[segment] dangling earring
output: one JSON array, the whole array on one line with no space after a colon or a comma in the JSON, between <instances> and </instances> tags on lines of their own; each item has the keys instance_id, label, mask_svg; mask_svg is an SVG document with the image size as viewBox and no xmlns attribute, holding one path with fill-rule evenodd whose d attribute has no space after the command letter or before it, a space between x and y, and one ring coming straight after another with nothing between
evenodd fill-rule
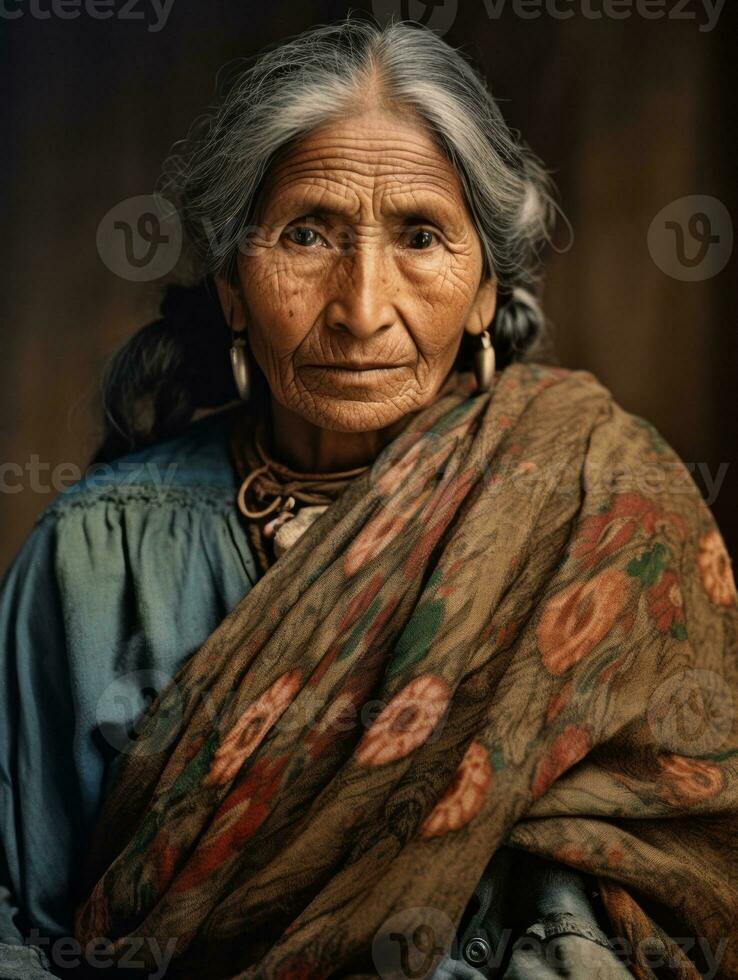
<instances>
[{"instance_id":1,"label":"dangling earring","mask_svg":"<svg viewBox=\"0 0 738 980\"><path fill-rule=\"evenodd\" d=\"M245 331L237 332L231 328L232 336L232 345L230 349L230 358L235 384L240 398L245 402L249 400L251 395L251 378L247 355L247 345L244 335Z\"/></svg>"},{"instance_id":2,"label":"dangling earring","mask_svg":"<svg viewBox=\"0 0 738 980\"><path fill-rule=\"evenodd\" d=\"M485 329L481 334L474 337L474 371L476 378L478 390L485 391L491 388L495 372L495 352L488 329Z\"/></svg>"}]
</instances>

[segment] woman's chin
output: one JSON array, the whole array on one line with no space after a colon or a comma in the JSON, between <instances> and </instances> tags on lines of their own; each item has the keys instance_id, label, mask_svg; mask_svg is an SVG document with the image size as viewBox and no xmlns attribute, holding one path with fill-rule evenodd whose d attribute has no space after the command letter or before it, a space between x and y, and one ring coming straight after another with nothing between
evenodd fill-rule
<instances>
[{"instance_id":1,"label":"woman's chin","mask_svg":"<svg viewBox=\"0 0 738 980\"><path fill-rule=\"evenodd\" d=\"M391 394L375 393L371 400L358 396L352 398L350 394L336 393L329 396L311 392L310 400L306 405L296 409L302 417L316 426L336 432L370 432L385 428L397 422L411 411L415 411L417 407L414 403L404 406L405 399L401 400Z\"/></svg>"},{"instance_id":2,"label":"woman's chin","mask_svg":"<svg viewBox=\"0 0 738 980\"><path fill-rule=\"evenodd\" d=\"M314 424L337 431L353 432L370 431L390 425L418 407L418 399L411 394L418 388L415 384L408 384L409 368L356 371L316 368L310 367L301 369L305 392L302 406L293 408Z\"/></svg>"}]
</instances>

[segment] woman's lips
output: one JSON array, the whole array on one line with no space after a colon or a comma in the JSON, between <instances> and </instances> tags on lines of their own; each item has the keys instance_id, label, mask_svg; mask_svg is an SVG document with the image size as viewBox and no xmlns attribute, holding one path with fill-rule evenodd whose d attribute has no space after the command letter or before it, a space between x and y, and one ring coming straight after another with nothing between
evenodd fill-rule
<instances>
[{"instance_id":1,"label":"woman's lips","mask_svg":"<svg viewBox=\"0 0 738 980\"><path fill-rule=\"evenodd\" d=\"M308 364L307 367L312 368L317 368L322 371L337 371L344 374L365 374L372 371L395 371L399 368L407 366L403 364L370 364L358 366L351 366L340 364Z\"/></svg>"},{"instance_id":2,"label":"woman's lips","mask_svg":"<svg viewBox=\"0 0 738 980\"><path fill-rule=\"evenodd\" d=\"M329 373L336 381L349 382L368 382L377 381L391 372L407 368L408 365L399 365L395 364L371 367L352 368L335 365L312 364L304 366L308 371L322 374Z\"/></svg>"},{"instance_id":3,"label":"woman's lips","mask_svg":"<svg viewBox=\"0 0 738 980\"><path fill-rule=\"evenodd\" d=\"M321 367L333 370L361 371L370 370L386 370L395 368L401 365L378 363L380 362L370 362L365 364L353 364L349 363L343 364L309 365L313 367Z\"/></svg>"}]
</instances>

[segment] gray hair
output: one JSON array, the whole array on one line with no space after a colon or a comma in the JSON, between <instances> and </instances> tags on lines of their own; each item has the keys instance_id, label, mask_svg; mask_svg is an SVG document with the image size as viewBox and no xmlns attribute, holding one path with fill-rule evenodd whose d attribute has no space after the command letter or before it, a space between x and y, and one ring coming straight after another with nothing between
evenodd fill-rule
<instances>
[{"instance_id":1,"label":"gray hair","mask_svg":"<svg viewBox=\"0 0 738 980\"><path fill-rule=\"evenodd\" d=\"M457 171L481 244L485 275L495 275L501 298L512 298L504 312L512 346L525 346L525 333L537 333L542 316L533 295L539 276L541 247L549 240L555 211L549 175L525 145L509 129L481 74L456 50L428 28L414 22L390 19L383 25L349 15L341 22L317 25L261 53L238 72L216 112L198 121L166 163L159 191L177 204L188 239L190 267L198 273L234 277L238 252L257 210L260 189L278 152L323 124L350 114L367 104L367 91L389 108L415 111Z\"/></svg>"},{"instance_id":2,"label":"gray hair","mask_svg":"<svg viewBox=\"0 0 738 980\"><path fill-rule=\"evenodd\" d=\"M485 275L495 276L499 295L493 336L498 368L542 350L543 315L536 298L542 246L549 240L555 209L548 175L527 147L509 130L481 74L457 51L422 24L391 19L384 25L350 14L344 21L314 27L235 65L235 72L217 109L198 120L166 161L156 192L178 211L183 225L185 247L180 265L162 300L161 319L140 329L111 360L102 382L104 440L95 460L104 460L181 431L199 408L215 407L237 397L229 364L230 329L214 296L213 276L234 279L239 253L258 213L261 191L279 153L316 128L376 103L418 117L454 166L481 243ZM459 348L457 367L470 360L466 333Z\"/></svg>"}]
</instances>

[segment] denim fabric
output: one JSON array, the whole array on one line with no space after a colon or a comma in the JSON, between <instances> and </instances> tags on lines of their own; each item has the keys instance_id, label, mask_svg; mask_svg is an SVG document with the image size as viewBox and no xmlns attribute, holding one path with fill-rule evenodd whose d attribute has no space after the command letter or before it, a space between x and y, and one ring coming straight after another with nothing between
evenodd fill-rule
<instances>
[{"instance_id":1,"label":"denim fabric","mask_svg":"<svg viewBox=\"0 0 738 980\"><path fill-rule=\"evenodd\" d=\"M184 434L124 457L64 490L40 516L0 584L0 894L0 980L35 980L48 975L42 948L54 973L61 970L53 942L73 935L71 884L84 854L116 760L135 735L134 721L256 581L259 573L234 501L238 482L228 454L226 422L231 408L195 421ZM489 976L450 956L443 961L436 978ZM486 903L486 926L502 909L489 909L489 885L484 878L477 892ZM548 906L558 907L567 887L560 881L546 893Z\"/></svg>"}]
</instances>

